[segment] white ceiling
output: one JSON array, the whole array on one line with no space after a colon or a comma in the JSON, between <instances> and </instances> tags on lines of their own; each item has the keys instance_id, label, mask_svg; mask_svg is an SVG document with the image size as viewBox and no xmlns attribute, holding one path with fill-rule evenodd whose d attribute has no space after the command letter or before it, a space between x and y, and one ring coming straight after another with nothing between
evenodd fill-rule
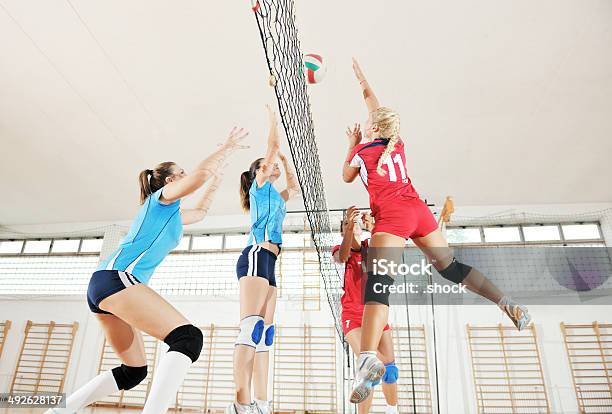
<instances>
[{"instance_id":1,"label":"white ceiling","mask_svg":"<svg viewBox=\"0 0 612 414\"><path fill-rule=\"evenodd\" d=\"M450 193L460 205L555 203L612 201L610 159L612 145L612 4L609 0L465 1L348 1L298 0L296 13L303 51L323 54L329 65L326 81L309 89L329 207L338 208L352 204L367 205L367 197L360 183L344 184L339 176L346 145L343 131L347 124L367 117L358 87L351 74L350 56L357 56L383 104L397 109L402 115L402 134L407 144L408 169L421 196L437 202ZM83 0L0 0L0 127L2 192L7 200L0 205L0 224L118 220L132 217L138 206L137 172L161 161L174 160L187 169L210 153L235 123L250 129L250 149L235 156L210 214L239 213L238 174L265 151L266 128L264 104L274 99L257 28L248 0L219 1ZM300 200L290 204L290 209L302 209Z\"/></svg>"}]
</instances>

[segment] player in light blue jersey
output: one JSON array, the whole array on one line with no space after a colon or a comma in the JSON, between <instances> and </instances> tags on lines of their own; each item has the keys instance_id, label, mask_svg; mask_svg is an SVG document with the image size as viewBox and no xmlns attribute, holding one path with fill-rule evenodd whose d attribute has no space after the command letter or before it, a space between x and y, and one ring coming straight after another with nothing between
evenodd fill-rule
<instances>
[{"instance_id":1,"label":"player in light blue jersey","mask_svg":"<svg viewBox=\"0 0 612 414\"><path fill-rule=\"evenodd\" d=\"M236 387L236 399L226 410L228 414L256 413L269 414L271 410L267 396L269 352L273 342L274 332L273 322L276 300L275 262L281 250L282 238L282 225L286 213L285 202L300 193L299 185L286 157L280 153L276 116L268 105L268 114L270 126L266 156L255 160L247 171L243 172L241 176L240 190L242 206L245 211L250 211L251 219L251 228L248 244L237 261L237 273L240 289L240 329L234 352L234 379ZM281 172L277 163L277 157L282 161L286 174L287 187L280 192L275 189L273 184L280 176ZM253 382L255 402L251 401L251 382Z\"/></svg>"},{"instance_id":2,"label":"player in light blue jersey","mask_svg":"<svg viewBox=\"0 0 612 414\"><path fill-rule=\"evenodd\" d=\"M202 347L203 339L201 331L196 327L160 295L146 285L156 267L181 240L183 225L198 222L204 218L220 181L226 157L239 148L247 148L241 144L247 133L242 129L233 128L226 142L188 174L173 162L163 162L151 170L147 169L140 173L141 201L142 206L127 235L115 252L102 261L97 271L91 277L87 294L88 305L101 325L107 340L123 363L119 366L100 374L81 387L66 399L66 408L49 409L49 413L72 414L88 405L120 390L128 390L136 386L147 377L147 361L141 331L165 342L170 347L157 366L154 379L142 413L149 414L165 413L173 399L190 365L198 359ZM210 180L210 184L193 209L182 209L180 205L182 198L196 191Z\"/></svg>"}]
</instances>

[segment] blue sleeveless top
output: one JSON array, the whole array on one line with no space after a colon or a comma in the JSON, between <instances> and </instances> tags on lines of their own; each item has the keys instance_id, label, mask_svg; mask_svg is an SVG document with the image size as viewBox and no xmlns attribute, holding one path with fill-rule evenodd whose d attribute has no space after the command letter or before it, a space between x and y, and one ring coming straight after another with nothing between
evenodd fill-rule
<instances>
[{"instance_id":1,"label":"blue sleeveless top","mask_svg":"<svg viewBox=\"0 0 612 414\"><path fill-rule=\"evenodd\" d=\"M268 241L278 244L282 244L282 226L286 213L285 201L280 194L272 185L268 180L258 189L256 180L254 180L249 191L250 202L251 228L249 239L247 244L250 245Z\"/></svg>"},{"instance_id":2,"label":"blue sleeveless top","mask_svg":"<svg viewBox=\"0 0 612 414\"><path fill-rule=\"evenodd\" d=\"M147 284L155 269L172 249L176 247L182 238L183 228L180 215L180 199L168 205L163 204L159 201L163 188L147 197L136 218L132 223L129 232L117 249L99 265L97 270L118 270L132 274L143 284Z\"/></svg>"}]
</instances>

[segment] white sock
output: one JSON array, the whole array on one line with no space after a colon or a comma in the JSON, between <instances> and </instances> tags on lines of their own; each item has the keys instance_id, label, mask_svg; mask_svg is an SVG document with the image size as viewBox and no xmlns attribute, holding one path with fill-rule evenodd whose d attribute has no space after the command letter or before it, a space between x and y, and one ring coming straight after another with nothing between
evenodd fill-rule
<instances>
[{"instance_id":1,"label":"white sock","mask_svg":"<svg viewBox=\"0 0 612 414\"><path fill-rule=\"evenodd\" d=\"M267 410L269 409L269 403L267 400L263 400L255 399L255 402L256 404L260 409Z\"/></svg>"},{"instance_id":2,"label":"white sock","mask_svg":"<svg viewBox=\"0 0 612 414\"><path fill-rule=\"evenodd\" d=\"M367 358L376 357L377 357L377 352L375 351L362 351L359 356L359 360L363 360Z\"/></svg>"},{"instance_id":3,"label":"white sock","mask_svg":"<svg viewBox=\"0 0 612 414\"><path fill-rule=\"evenodd\" d=\"M119 391L116 381L111 371L110 370L102 373L92 379L73 393L67 398L65 412L72 413L85 407L107 396ZM57 411L63 412L63 409L57 409Z\"/></svg>"},{"instance_id":4,"label":"white sock","mask_svg":"<svg viewBox=\"0 0 612 414\"><path fill-rule=\"evenodd\" d=\"M385 414L398 414L397 406L396 405L392 406L387 404Z\"/></svg>"},{"instance_id":5,"label":"white sock","mask_svg":"<svg viewBox=\"0 0 612 414\"><path fill-rule=\"evenodd\" d=\"M164 414L175 397L178 390L183 381L188 369L192 363L191 359L183 353L171 351L165 354L161 359L156 369L148 399L145 403L142 414Z\"/></svg>"},{"instance_id":6,"label":"white sock","mask_svg":"<svg viewBox=\"0 0 612 414\"><path fill-rule=\"evenodd\" d=\"M268 402L267 400L263 400L255 399L255 403L259 406L267 407L268 406Z\"/></svg>"}]
</instances>

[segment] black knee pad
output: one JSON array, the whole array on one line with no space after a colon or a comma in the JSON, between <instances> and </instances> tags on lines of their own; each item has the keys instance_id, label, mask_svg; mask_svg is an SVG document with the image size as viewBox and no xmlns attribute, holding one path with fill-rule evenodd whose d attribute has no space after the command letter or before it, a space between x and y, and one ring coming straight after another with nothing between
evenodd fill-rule
<instances>
[{"instance_id":1,"label":"black knee pad","mask_svg":"<svg viewBox=\"0 0 612 414\"><path fill-rule=\"evenodd\" d=\"M439 271L442 277L446 279L455 283L461 283L469 273L471 271L472 267L459 262L454 257L450 265L444 269Z\"/></svg>"},{"instance_id":2,"label":"black knee pad","mask_svg":"<svg viewBox=\"0 0 612 414\"><path fill-rule=\"evenodd\" d=\"M203 346L203 336L201 330L191 324L189 325L183 325L176 328L168 334L164 341L165 343L169 345L169 351L173 351L182 353L190 358L194 362L198 359Z\"/></svg>"},{"instance_id":3,"label":"black knee pad","mask_svg":"<svg viewBox=\"0 0 612 414\"><path fill-rule=\"evenodd\" d=\"M111 370L114 377L119 390L129 390L133 388L142 382L146 378L147 374L147 365L139 367L134 367L121 364L122 366L116 367Z\"/></svg>"},{"instance_id":4,"label":"black knee pad","mask_svg":"<svg viewBox=\"0 0 612 414\"><path fill-rule=\"evenodd\" d=\"M373 272L368 272L368 277L365 288L364 295L364 304L370 302L375 302L389 306L389 294L390 296L389 286L393 285L394 279L387 275L374 274Z\"/></svg>"}]
</instances>

